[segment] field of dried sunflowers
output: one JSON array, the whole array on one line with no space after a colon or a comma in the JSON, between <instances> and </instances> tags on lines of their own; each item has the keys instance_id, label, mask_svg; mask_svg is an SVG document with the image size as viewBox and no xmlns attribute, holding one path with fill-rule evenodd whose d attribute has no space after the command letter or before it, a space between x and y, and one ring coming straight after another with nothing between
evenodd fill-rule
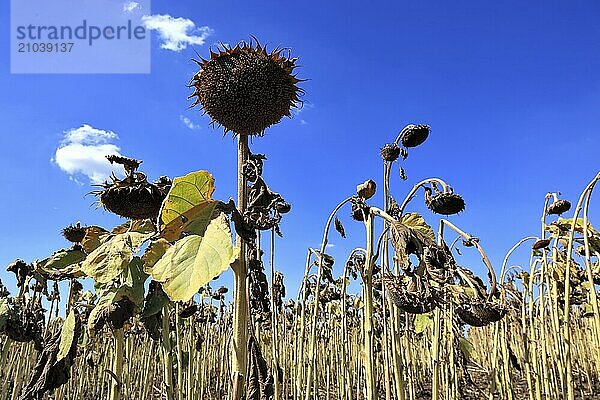
<instances>
[{"instance_id":1,"label":"field of dried sunflowers","mask_svg":"<svg viewBox=\"0 0 600 400\"><path fill-rule=\"evenodd\" d=\"M0 400L63 399L238 399L255 400L282 399L407 399L600 399L600 315L595 284L600 284L600 234L588 219L591 195L600 176L596 174L574 205L550 192L540 205L541 228L515 244L497 270L492 266L479 239L444 218L464 211L466 202L443 179L433 178L417 182L408 193L390 193L390 182L409 153L425 143L430 133L429 125L406 125L392 142L381 147L382 178L361 183L338 204L326 219L320 247L307 249L304 277L297 292L286 291L283 271L274 271L275 248L281 219L292 208L281 195L272 191L262 177L266 157L252 152L247 141L290 114L303 93L294 71L297 62L286 48L269 51L256 41L225 48L197 62L201 70L191 79L192 98L225 132L232 131L238 142L238 201L213 200L214 177L202 169L174 179L163 177L151 182L139 169L142 161L108 154L109 162L122 166L125 175L99 186L94 192L103 208L126 219L123 224L111 229L78 224L64 228L63 237L72 244L42 260L16 260L7 267L14 274L20 292L11 294L0 283ZM344 261L325 253L332 234L346 239L344 224L364 225L363 238L348 238L357 244ZM485 280L456 262L455 253L476 251L488 273ZM521 246L530 249L529 265L513 266L510 257ZM235 278L233 288L217 287L212 281L231 267ZM422 197L431 214L424 216L410 210L411 202ZM383 191L384 204L372 204L376 190ZM68 292L60 291L59 282L68 283ZM398 178L408 180L402 166ZM81 283L92 279L93 289Z\"/></svg>"}]
</instances>

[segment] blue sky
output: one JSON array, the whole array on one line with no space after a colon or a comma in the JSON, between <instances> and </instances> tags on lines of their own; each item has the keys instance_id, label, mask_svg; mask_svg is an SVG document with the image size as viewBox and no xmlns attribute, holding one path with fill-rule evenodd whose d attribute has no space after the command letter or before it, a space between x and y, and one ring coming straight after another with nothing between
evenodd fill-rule
<instances>
[{"instance_id":1,"label":"blue sky","mask_svg":"<svg viewBox=\"0 0 600 400\"><path fill-rule=\"evenodd\" d=\"M152 74L10 75L8 27L0 42L0 103L0 181L4 187L0 202L0 267L18 257L30 260L44 257L67 244L58 234L64 225L78 221L111 227L121 220L93 206L88 176L68 174L53 161L58 147L68 145L64 133L85 125L117 135L104 143L119 147L121 153L144 160L142 168L151 178L179 176L198 169L210 170L216 178L216 197L225 200L235 195L235 141L210 127L198 109L189 110L187 82L198 69L189 58L208 54L209 46L220 41L233 44L254 35L266 43L291 47L300 64L299 77L310 79L303 83L305 106L299 114L267 130L265 137L253 140L252 151L268 154L264 176L273 190L282 194L294 206L281 225L285 238L277 242L277 267L286 273L289 293L294 293L303 271L306 249L319 243L328 213L342 199L353 193L357 184L371 177L381 184L380 147L391 141L406 123L428 123L433 130L427 143L411 151L404 165L410 181L401 182L396 169L392 177L392 193L399 199L420 179L436 175L444 179L466 198L467 211L450 219L467 231L478 236L498 269L505 252L521 237L537 233L545 192L558 190L572 202L598 170L600 87L600 3L592 1L413 2L397 1L374 5L363 2L179 1L153 0L151 14L190 19L189 42L185 48L163 49L165 41L152 31ZM344 212L342 220L351 236L343 242L333 231L331 252L338 257L337 273L348 250L363 243L361 227ZM9 7L6 1L0 9L0 25L10 27ZM473 255L458 260L482 272L478 258ZM1 279L13 289L13 278L0 271ZM416 199L413 210L423 211L421 199ZM426 212L426 219L435 226L437 218Z\"/></svg>"}]
</instances>

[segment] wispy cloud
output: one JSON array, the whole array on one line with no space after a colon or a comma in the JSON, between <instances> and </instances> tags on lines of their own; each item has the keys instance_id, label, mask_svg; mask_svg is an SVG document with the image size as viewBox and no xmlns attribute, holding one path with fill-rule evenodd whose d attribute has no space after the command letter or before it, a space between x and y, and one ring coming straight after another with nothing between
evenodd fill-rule
<instances>
[{"instance_id":1,"label":"wispy cloud","mask_svg":"<svg viewBox=\"0 0 600 400\"><path fill-rule=\"evenodd\" d=\"M308 110L312 109L315 107L313 103L305 102L298 107L292 109L292 114L296 116L297 116Z\"/></svg>"},{"instance_id":2,"label":"wispy cloud","mask_svg":"<svg viewBox=\"0 0 600 400\"><path fill-rule=\"evenodd\" d=\"M292 109L292 114L296 117L298 117L306 111L314 108L314 104L306 102L304 102L300 107ZM303 118L299 118L299 124L303 126L308 124L307 120Z\"/></svg>"},{"instance_id":3,"label":"wispy cloud","mask_svg":"<svg viewBox=\"0 0 600 400\"><path fill-rule=\"evenodd\" d=\"M336 245L332 243L328 243L326 246L326 249L333 249L335 246ZM321 243L318 243L311 247L314 249L320 250L321 246Z\"/></svg>"},{"instance_id":4,"label":"wispy cloud","mask_svg":"<svg viewBox=\"0 0 600 400\"><path fill-rule=\"evenodd\" d=\"M202 129L201 128L201 126L197 124L192 121L187 117L183 115L180 115L180 121L188 128L192 130Z\"/></svg>"},{"instance_id":5,"label":"wispy cloud","mask_svg":"<svg viewBox=\"0 0 600 400\"><path fill-rule=\"evenodd\" d=\"M137 2L133 1L129 1L123 4L123 11L127 13L131 13L132 12L140 6L141 5Z\"/></svg>"},{"instance_id":6,"label":"wispy cloud","mask_svg":"<svg viewBox=\"0 0 600 400\"><path fill-rule=\"evenodd\" d=\"M118 173L105 157L107 155L116 154L120 154L120 148L114 143L118 138L117 134L113 132L95 128L87 124L83 124L80 128L74 128L64 132L64 137L51 160L62 170L68 174L70 178L77 181L78 176L82 175L87 177L93 183L100 183L108 179L112 172Z\"/></svg>"},{"instance_id":7,"label":"wispy cloud","mask_svg":"<svg viewBox=\"0 0 600 400\"><path fill-rule=\"evenodd\" d=\"M207 26L197 27L195 23L189 19L180 17L175 18L167 14L163 15L157 14L155 15L144 15L141 20L147 30L156 30L161 40L160 47L164 49L178 52L187 48L188 45L203 45L207 37L213 33L213 30Z\"/></svg>"}]
</instances>

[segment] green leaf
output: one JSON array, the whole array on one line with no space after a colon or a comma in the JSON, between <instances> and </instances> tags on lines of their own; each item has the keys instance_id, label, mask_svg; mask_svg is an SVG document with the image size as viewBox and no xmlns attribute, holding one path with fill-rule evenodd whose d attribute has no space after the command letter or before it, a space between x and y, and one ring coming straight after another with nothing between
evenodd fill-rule
<instances>
[{"instance_id":1,"label":"green leaf","mask_svg":"<svg viewBox=\"0 0 600 400\"><path fill-rule=\"evenodd\" d=\"M165 305L169 303L169 299L162 289L160 289L155 291L151 291L148 296L144 305L144 308L141 314L143 318L144 317L149 317L156 314L160 312Z\"/></svg>"},{"instance_id":2,"label":"green leaf","mask_svg":"<svg viewBox=\"0 0 600 400\"><path fill-rule=\"evenodd\" d=\"M179 240L167 250L161 259L151 269L151 274L154 280L163 283L163 289L172 301L189 301L199 289L226 270L237 257L238 249L233 247L230 227L225 215L221 214L209 223L203 236L197 235L190 235Z\"/></svg>"},{"instance_id":3,"label":"green leaf","mask_svg":"<svg viewBox=\"0 0 600 400\"><path fill-rule=\"evenodd\" d=\"M415 316L414 325L415 333L419 334L425 331L428 327L432 327L433 326L433 322L429 313L425 314L418 314Z\"/></svg>"},{"instance_id":4,"label":"green leaf","mask_svg":"<svg viewBox=\"0 0 600 400\"><path fill-rule=\"evenodd\" d=\"M114 236L91 253L82 263L81 268L85 273L99 283L108 283L117 277L133 259L133 254L138 251L139 247L149 235L135 232L130 233L118 234Z\"/></svg>"},{"instance_id":5,"label":"green leaf","mask_svg":"<svg viewBox=\"0 0 600 400\"><path fill-rule=\"evenodd\" d=\"M435 234L432 228L428 225L420 214L414 212L412 213L407 213L403 215L400 220L401 223L406 226L413 230L421 232L429 240L434 243L436 242Z\"/></svg>"},{"instance_id":6,"label":"green leaf","mask_svg":"<svg viewBox=\"0 0 600 400\"><path fill-rule=\"evenodd\" d=\"M86 258L86 254L82 250L70 248L57 251L51 256L43 260L36 263L36 267L39 272L55 276L61 276L81 277L85 275L81 270L78 264Z\"/></svg>"},{"instance_id":7,"label":"green leaf","mask_svg":"<svg viewBox=\"0 0 600 400\"><path fill-rule=\"evenodd\" d=\"M58 362L60 361L67 356L69 352L73 342L75 330L75 314L73 309L71 309L63 325L61 330L61 334L59 346L59 350L56 361Z\"/></svg>"},{"instance_id":8,"label":"green leaf","mask_svg":"<svg viewBox=\"0 0 600 400\"><path fill-rule=\"evenodd\" d=\"M473 345L470 341L463 337L459 338L459 347L460 349L466 357L470 359L474 358L475 354L475 349Z\"/></svg>"},{"instance_id":9,"label":"green leaf","mask_svg":"<svg viewBox=\"0 0 600 400\"><path fill-rule=\"evenodd\" d=\"M87 347L87 346L89 342L89 336L87 332L87 330L83 329L80 334L79 338L78 339L78 346L82 347L83 348Z\"/></svg>"},{"instance_id":10,"label":"green leaf","mask_svg":"<svg viewBox=\"0 0 600 400\"><path fill-rule=\"evenodd\" d=\"M183 233L193 234L202 236L209 222L213 216L217 202L211 198L215 189L213 176L208 171L196 171L182 177L175 178L171 188L163 204L160 214L159 230L162 237L171 242L179 239Z\"/></svg>"},{"instance_id":11,"label":"green leaf","mask_svg":"<svg viewBox=\"0 0 600 400\"><path fill-rule=\"evenodd\" d=\"M134 257L127 267L124 272L124 285L130 288L128 297L140 308L144 301L144 284L149 275L143 271L143 263L140 257Z\"/></svg>"}]
</instances>

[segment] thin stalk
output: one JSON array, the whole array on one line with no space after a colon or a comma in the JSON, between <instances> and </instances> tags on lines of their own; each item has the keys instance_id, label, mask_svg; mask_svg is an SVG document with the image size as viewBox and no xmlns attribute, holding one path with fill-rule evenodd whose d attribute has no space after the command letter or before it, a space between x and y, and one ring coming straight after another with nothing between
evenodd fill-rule
<instances>
[{"instance_id":1,"label":"thin stalk","mask_svg":"<svg viewBox=\"0 0 600 400\"><path fill-rule=\"evenodd\" d=\"M306 385L305 400L310 400L311 389L313 384L315 364L315 353L318 310L320 291L320 285L322 277L323 266L323 262L326 246L328 242L328 235L333 218L339 209L345 204L351 201L353 195L344 200L336 206L328 218L324 231L323 239L321 245L318 270L314 299L314 314L312 322L310 341L310 345L309 358L310 356Z\"/></svg>"},{"instance_id":2,"label":"thin stalk","mask_svg":"<svg viewBox=\"0 0 600 400\"><path fill-rule=\"evenodd\" d=\"M377 390L375 376L375 372L373 348L373 289L372 284L373 262L373 242L374 216L367 214L364 222L366 229L366 251L367 255L365 269L363 277L363 289L365 306L364 309L364 361L366 385L366 400L373 400L377 398Z\"/></svg>"},{"instance_id":3,"label":"thin stalk","mask_svg":"<svg viewBox=\"0 0 600 400\"><path fill-rule=\"evenodd\" d=\"M278 340L278 330L277 311L275 303L274 281L275 281L274 261L275 247L275 230L271 228L270 253L270 264L271 286L271 313L272 319L271 323L272 327L271 332L272 332L271 347L273 364L272 362L272 369L274 377L274 399L279 400L280 398L279 365L277 346Z\"/></svg>"},{"instance_id":4,"label":"thin stalk","mask_svg":"<svg viewBox=\"0 0 600 400\"><path fill-rule=\"evenodd\" d=\"M565 279L564 310L564 319L563 332L565 348L565 372L567 383L567 400L574 400L573 374L572 371L571 348L570 315L570 284L571 256L573 249L574 236L578 215L581 210L583 201L585 196L591 194L595 185L600 178L599 172L584 190L579 199L572 220L568 243L566 256Z\"/></svg>"}]
</instances>

